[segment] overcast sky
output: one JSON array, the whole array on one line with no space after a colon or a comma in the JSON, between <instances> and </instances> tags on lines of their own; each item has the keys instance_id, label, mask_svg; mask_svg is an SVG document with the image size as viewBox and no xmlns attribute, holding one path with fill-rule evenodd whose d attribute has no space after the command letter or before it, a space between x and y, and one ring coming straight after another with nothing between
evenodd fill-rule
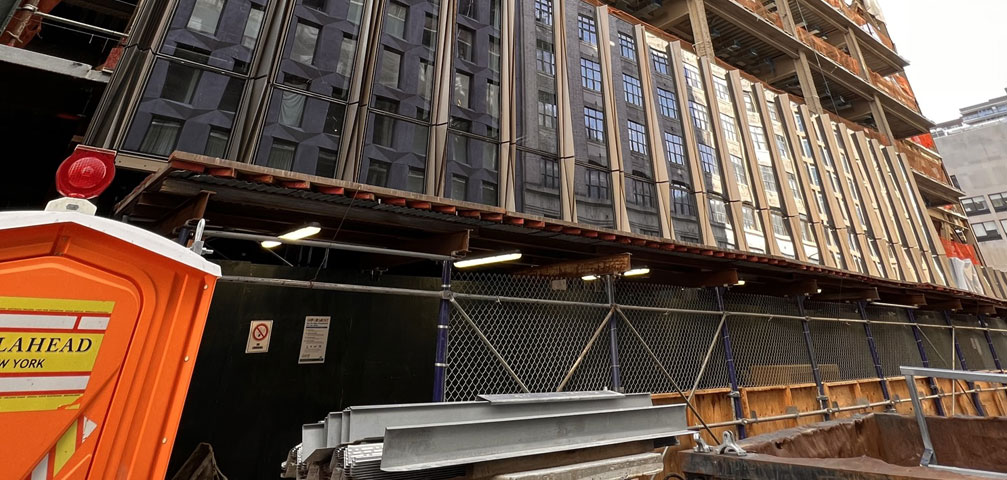
<instances>
[{"instance_id":1,"label":"overcast sky","mask_svg":"<svg viewBox=\"0 0 1007 480\"><path fill-rule=\"evenodd\" d=\"M958 118L959 108L982 102L991 98L1007 95L1007 62L1002 49L1007 43L1007 0L880 0L880 4L891 36L900 54L910 62L907 73L924 115L937 123Z\"/></svg>"}]
</instances>

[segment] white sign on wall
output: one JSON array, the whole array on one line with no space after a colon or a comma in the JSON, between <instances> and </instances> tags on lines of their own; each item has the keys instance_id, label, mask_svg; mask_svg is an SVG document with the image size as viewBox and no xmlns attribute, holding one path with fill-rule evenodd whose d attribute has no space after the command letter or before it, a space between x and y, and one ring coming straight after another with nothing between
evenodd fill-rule
<instances>
[{"instance_id":1,"label":"white sign on wall","mask_svg":"<svg viewBox=\"0 0 1007 480\"><path fill-rule=\"evenodd\" d=\"M250 326L245 353L263 353L268 352L270 340L272 332L272 320L252 320Z\"/></svg>"},{"instance_id":2,"label":"white sign on wall","mask_svg":"<svg viewBox=\"0 0 1007 480\"><path fill-rule=\"evenodd\" d=\"M331 316L307 316L305 320L298 362L300 364L307 364L324 363Z\"/></svg>"}]
</instances>

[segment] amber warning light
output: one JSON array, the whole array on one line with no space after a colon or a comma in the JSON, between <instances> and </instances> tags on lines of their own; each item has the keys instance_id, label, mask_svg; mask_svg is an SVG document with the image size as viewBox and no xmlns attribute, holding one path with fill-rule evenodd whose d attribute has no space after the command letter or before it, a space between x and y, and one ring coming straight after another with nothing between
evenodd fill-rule
<instances>
[{"instance_id":1,"label":"amber warning light","mask_svg":"<svg viewBox=\"0 0 1007 480\"><path fill-rule=\"evenodd\" d=\"M64 198L54 200L47 205L46 210L73 211L88 214L94 214L95 206L86 200L96 197L108 188L114 178L116 151L78 145L73 152L59 167L56 173L56 187L58 191Z\"/></svg>"}]
</instances>

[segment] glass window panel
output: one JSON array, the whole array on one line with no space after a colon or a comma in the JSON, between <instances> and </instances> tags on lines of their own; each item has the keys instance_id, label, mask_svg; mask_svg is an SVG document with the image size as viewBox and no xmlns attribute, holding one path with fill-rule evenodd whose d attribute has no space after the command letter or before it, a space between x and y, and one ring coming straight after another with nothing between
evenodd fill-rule
<instances>
[{"instance_id":1,"label":"glass window panel","mask_svg":"<svg viewBox=\"0 0 1007 480\"><path fill-rule=\"evenodd\" d=\"M225 5L225 0L196 0L190 17L187 26L190 30L201 33L212 35L216 34L220 18Z\"/></svg>"},{"instance_id":2,"label":"glass window panel","mask_svg":"<svg viewBox=\"0 0 1007 480\"><path fill-rule=\"evenodd\" d=\"M164 118L153 118L139 148L141 152L162 156L168 156L174 151L182 125L180 121Z\"/></svg>"},{"instance_id":3,"label":"glass window panel","mask_svg":"<svg viewBox=\"0 0 1007 480\"><path fill-rule=\"evenodd\" d=\"M266 166L283 170L291 170L293 163L297 146L295 143L281 140L274 140L267 159Z\"/></svg>"},{"instance_id":4,"label":"glass window panel","mask_svg":"<svg viewBox=\"0 0 1007 480\"><path fill-rule=\"evenodd\" d=\"M626 102L633 105L639 106L643 106L642 91L640 80L630 75L623 74L623 82Z\"/></svg>"},{"instance_id":5,"label":"glass window panel","mask_svg":"<svg viewBox=\"0 0 1007 480\"><path fill-rule=\"evenodd\" d=\"M204 153L207 156L219 158L223 158L226 153L226 149L229 138L230 132L226 130L215 128L211 128L209 134Z\"/></svg>"},{"instance_id":6,"label":"glass window panel","mask_svg":"<svg viewBox=\"0 0 1007 480\"><path fill-rule=\"evenodd\" d=\"M581 72L582 86L590 91L601 92L602 86L601 68L599 63L585 58L581 58Z\"/></svg>"},{"instance_id":7,"label":"glass window panel","mask_svg":"<svg viewBox=\"0 0 1007 480\"><path fill-rule=\"evenodd\" d=\"M621 57L636 61L636 46L634 38L627 33L619 32L618 35Z\"/></svg>"},{"instance_id":8,"label":"glass window panel","mask_svg":"<svg viewBox=\"0 0 1007 480\"><path fill-rule=\"evenodd\" d=\"M253 5L249 11L242 37L242 45L247 48L254 49L260 32L264 15L264 11L263 9Z\"/></svg>"},{"instance_id":9,"label":"glass window panel","mask_svg":"<svg viewBox=\"0 0 1007 480\"><path fill-rule=\"evenodd\" d=\"M561 206L559 190L560 186L560 170L559 161L555 158L518 150L517 155L517 209L522 212L550 218L561 218Z\"/></svg>"},{"instance_id":10,"label":"glass window panel","mask_svg":"<svg viewBox=\"0 0 1007 480\"><path fill-rule=\"evenodd\" d=\"M593 45L597 45L597 28L594 19L588 16L582 14L578 16L578 38L584 42Z\"/></svg>"},{"instance_id":11,"label":"glass window panel","mask_svg":"<svg viewBox=\"0 0 1007 480\"><path fill-rule=\"evenodd\" d=\"M319 149L318 158L316 166L315 175L334 179L337 165L337 152L325 149Z\"/></svg>"},{"instance_id":12,"label":"glass window panel","mask_svg":"<svg viewBox=\"0 0 1007 480\"><path fill-rule=\"evenodd\" d=\"M385 25L385 32L399 38L404 38L408 10L406 6L395 2L391 2L387 4L387 19Z\"/></svg>"},{"instance_id":13,"label":"glass window panel","mask_svg":"<svg viewBox=\"0 0 1007 480\"><path fill-rule=\"evenodd\" d=\"M316 46L318 41L319 27L300 22L296 24L294 36L294 41L290 56L292 60L305 64L312 64L314 60Z\"/></svg>"},{"instance_id":14,"label":"glass window panel","mask_svg":"<svg viewBox=\"0 0 1007 480\"><path fill-rule=\"evenodd\" d=\"M658 107L661 115L670 118L678 118L678 107L677 100L674 93L670 91L661 88L657 88Z\"/></svg>"},{"instance_id":15,"label":"glass window panel","mask_svg":"<svg viewBox=\"0 0 1007 480\"><path fill-rule=\"evenodd\" d=\"M402 55L386 47L382 53L381 63L378 78L378 83L391 88L397 88L399 84L399 80Z\"/></svg>"}]
</instances>

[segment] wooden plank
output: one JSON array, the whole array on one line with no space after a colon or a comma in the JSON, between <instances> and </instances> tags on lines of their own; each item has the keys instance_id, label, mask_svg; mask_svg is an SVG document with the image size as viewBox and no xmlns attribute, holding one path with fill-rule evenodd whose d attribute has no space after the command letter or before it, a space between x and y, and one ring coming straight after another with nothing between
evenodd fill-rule
<instances>
[{"instance_id":1,"label":"wooden plank","mask_svg":"<svg viewBox=\"0 0 1007 480\"><path fill-rule=\"evenodd\" d=\"M517 272L517 275L577 278L587 275L601 275L620 274L631 269L631 255L626 253L609 256L562 262L530 268Z\"/></svg>"}]
</instances>

